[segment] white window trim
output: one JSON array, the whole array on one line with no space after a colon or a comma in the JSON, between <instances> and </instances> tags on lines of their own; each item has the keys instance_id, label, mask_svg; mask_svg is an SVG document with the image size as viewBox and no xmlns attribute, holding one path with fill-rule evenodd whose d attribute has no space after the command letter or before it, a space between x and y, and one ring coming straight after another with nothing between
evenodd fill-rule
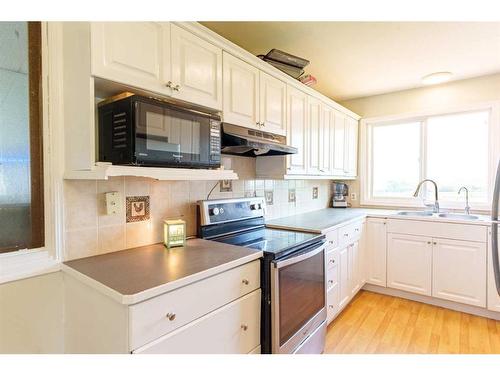
<instances>
[{"instance_id":1,"label":"white window trim","mask_svg":"<svg viewBox=\"0 0 500 375\"><path fill-rule=\"evenodd\" d=\"M62 112L62 85L63 81L62 38L62 24L58 22L42 22L42 93L43 117L42 121L43 133L44 199L45 247L34 249L26 249L8 253L0 254L0 284L12 281L58 271L61 263L64 237L63 232L63 188L64 148Z\"/></svg>"},{"instance_id":2,"label":"white window trim","mask_svg":"<svg viewBox=\"0 0 500 375\"><path fill-rule=\"evenodd\" d=\"M371 192L370 186L372 182L371 172L372 174L371 144L369 131L370 125L375 123L379 124L403 121L406 122L417 121L421 121L427 117L460 113L480 111L490 111L489 138L489 154L488 158L489 168L489 182L488 203L484 204L471 203L471 209L480 212L489 212L491 208L490 204L497 164L500 156L500 101L490 101L466 106L454 107L450 107L440 110L425 111L378 117L367 118L360 120L360 205L365 206L409 208L423 208L422 201L420 198L375 198L370 196ZM456 202L440 201L441 209L460 210L464 208L465 202ZM425 166L421 165L421 176L425 173ZM421 142L424 142L424 137L421 135ZM420 147L425 147L422 143Z\"/></svg>"}]
</instances>

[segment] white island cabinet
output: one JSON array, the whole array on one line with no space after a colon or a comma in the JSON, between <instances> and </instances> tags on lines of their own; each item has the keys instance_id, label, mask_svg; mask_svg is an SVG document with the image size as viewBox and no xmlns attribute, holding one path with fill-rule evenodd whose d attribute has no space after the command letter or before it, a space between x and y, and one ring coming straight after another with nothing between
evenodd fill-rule
<instances>
[{"instance_id":1,"label":"white island cabinet","mask_svg":"<svg viewBox=\"0 0 500 375\"><path fill-rule=\"evenodd\" d=\"M65 345L67 353L156 353L171 354L176 353L197 354L201 353L240 354L260 352L260 319L261 315L260 260L261 253L242 248L195 239L187 241L188 246L180 250L172 249L166 254L163 244L155 245L67 262L63 265L65 293Z\"/></svg>"}]
</instances>

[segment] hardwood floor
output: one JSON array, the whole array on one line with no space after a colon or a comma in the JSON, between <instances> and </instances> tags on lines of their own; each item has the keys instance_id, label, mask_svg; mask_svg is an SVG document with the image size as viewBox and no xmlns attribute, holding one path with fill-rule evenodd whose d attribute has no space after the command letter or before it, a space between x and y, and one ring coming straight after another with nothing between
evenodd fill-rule
<instances>
[{"instance_id":1,"label":"hardwood floor","mask_svg":"<svg viewBox=\"0 0 500 375\"><path fill-rule=\"evenodd\" d=\"M368 353L383 353L387 354L406 353L435 354L456 354L500 353L500 321L493 320L408 300L365 291L361 291L339 316L329 325L326 340L325 353L355 353L359 354Z\"/></svg>"}]
</instances>

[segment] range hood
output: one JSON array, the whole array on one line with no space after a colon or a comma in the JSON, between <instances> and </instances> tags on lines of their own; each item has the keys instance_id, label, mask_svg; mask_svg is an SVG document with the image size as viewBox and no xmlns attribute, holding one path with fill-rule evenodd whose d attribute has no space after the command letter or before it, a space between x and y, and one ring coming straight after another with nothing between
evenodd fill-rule
<instances>
[{"instance_id":1,"label":"range hood","mask_svg":"<svg viewBox=\"0 0 500 375\"><path fill-rule=\"evenodd\" d=\"M223 122L222 127L222 142L221 153L228 154L251 157L296 154L299 150L294 147L286 145L286 137L258 130L250 129Z\"/></svg>"}]
</instances>

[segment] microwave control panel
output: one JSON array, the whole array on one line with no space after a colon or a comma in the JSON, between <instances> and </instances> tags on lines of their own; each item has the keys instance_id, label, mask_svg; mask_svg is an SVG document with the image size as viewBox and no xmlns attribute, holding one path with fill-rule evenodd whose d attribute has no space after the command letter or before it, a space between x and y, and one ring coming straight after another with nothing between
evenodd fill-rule
<instances>
[{"instance_id":1,"label":"microwave control panel","mask_svg":"<svg viewBox=\"0 0 500 375\"><path fill-rule=\"evenodd\" d=\"M211 160L220 160L221 146L221 125L220 121L212 120L210 122L210 156Z\"/></svg>"}]
</instances>

